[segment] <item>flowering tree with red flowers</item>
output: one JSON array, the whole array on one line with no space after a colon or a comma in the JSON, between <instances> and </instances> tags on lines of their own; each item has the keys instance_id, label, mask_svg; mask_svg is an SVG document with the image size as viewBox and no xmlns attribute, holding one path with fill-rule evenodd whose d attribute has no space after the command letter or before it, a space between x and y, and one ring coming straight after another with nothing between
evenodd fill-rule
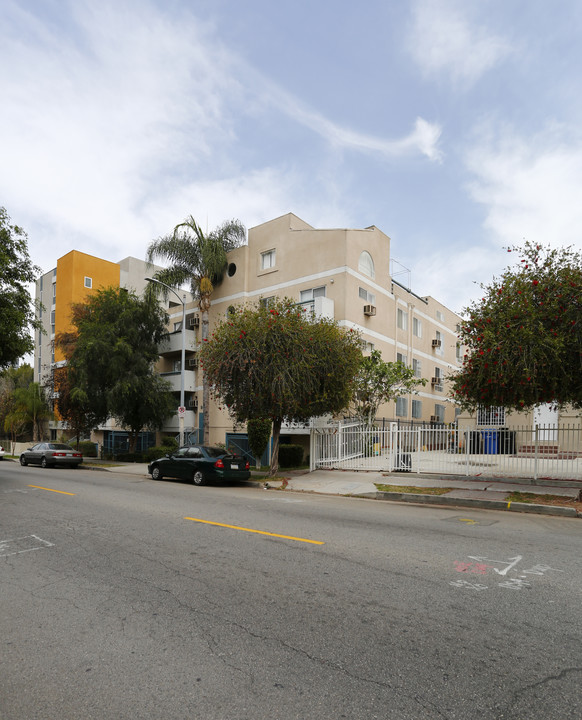
<instances>
[{"instance_id":1,"label":"flowering tree with red flowers","mask_svg":"<svg viewBox=\"0 0 582 720\"><path fill-rule=\"evenodd\" d=\"M461 341L467 348L461 371L451 378L455 398L463 408L473 410L479 405L504 407L515 410L526 410L542 403L568 404L582 408L582 256L569 248L551 249L527 242L523 248L510 248L507 252L518 252L520 257L517 267L509 268L488 286L483 286L484 296L465 310L467 318L461 327Z\"/></svg>"},{"instance_id":2,"label":"flowering tree with red flowers","mask_svg":"<svg viewBox=\"0 0 582 720\"><path fill-rule=\"evenodd\" d=\"M351 400L354 380L362 357L359 334L340 327L334 320L314 317L303 307L286 298L271 304L233 308L226 319L218 323L201 349L201 362L215 397L223 403L238 422L267 417L273 422L273 449L270 472L272 476L277 472L279 436L283 420L305 421L311 417L329 413L338 413L347 408Z\"/></svg>"}]
</instances>

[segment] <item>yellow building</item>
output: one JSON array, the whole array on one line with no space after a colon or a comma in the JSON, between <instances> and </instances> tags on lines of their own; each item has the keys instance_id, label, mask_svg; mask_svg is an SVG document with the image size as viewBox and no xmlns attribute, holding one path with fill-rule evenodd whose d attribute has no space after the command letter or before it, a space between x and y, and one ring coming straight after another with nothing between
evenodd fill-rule
<instances>
[{"instance_id":1,"label":"yellow building","mask_svg":"<svg viewBox=\"0 0 582 720\"><path fill-rule=\"evenodd\" d=\"M97 290L112 287L119 288L120 280L120 265L74 250L58 259L54 283L52 282L54 306L54 334L71 331L72 327L70 322L71 308L74 304L84 302L88 296ZM55 362L63 361L62 352L56 347L55 352ZM57 283L58 276L58 304L56 301Z\"/></svg>"}]
</instances>

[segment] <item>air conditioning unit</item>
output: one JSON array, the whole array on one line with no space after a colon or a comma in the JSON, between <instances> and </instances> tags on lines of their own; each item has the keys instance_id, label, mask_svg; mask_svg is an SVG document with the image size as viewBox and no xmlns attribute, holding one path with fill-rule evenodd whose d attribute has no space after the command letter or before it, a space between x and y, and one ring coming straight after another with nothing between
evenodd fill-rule
<instances>
[{"instance_id":1,"label":"air conditioning unit","mask_svg":"<svg viewBox=\"0 0 582 720\"><path fill-rule=\"evenodd\" d=\"M440 385L442 381L442 378L438 376L436 377L432 377L431 380L431 384L434 385Z\"/></svg>"},{"instance_id":2,"label":"air conditioning unit","mask_svg":"<svg viewBox=\"0 0 582 720\"><path fill-rule=\"evenodd\" d=\"M439 339L433 339L432 342L432 347L435 348L441 347L441 340Z\"/></svg>"},{"instance_id":3,"label":"air conditioning unit","mask_svg":"<svg viewBox=\"0 0 582 720\"><path fill-rule=\"evenodd\" d=\"M365 305L364 308L364 314L368 316L375 316L376 314L376 307L373 305Z\"/></svg>"},{"instance_id":4,"label":"air conditioning unit","mask_svg":"<svg viewBox=\"0 0 582 720\"><path fill-rule=\"evenodd\" d=\"M199 362L197 358L192 358L188 359L188 368L191 369L197 369L198 367Z\"/></svg>"},{"instance_id":5,"label":"air conditioning unit","mask_svg":"<svg viewBox=\"0 0 582 720\"><path fill-rule=\"evenodd\" d=\"M200 324L200 319L198 315L193 315L195 316L190 317L188 321L188 327L193 328L198 328Z\"/></svg>"},{"instance_id":6,"label":"air conditioning unit","mask_svg":"<svg viewBox=\"0 0 582 720\"><path fill-rule=\"evenodd\" d=\"M435 423L441 422L440 421L439 416L436 416L434 415L430 417L430 422Z\"/></svg>"},{"instance_id":7,"label":"air conditioning unit","mask_svg":"<svg viewBox=\"0 0 582 720\"><path fill-rule=\"evenodd\" d=\"M189 400L188 407L193 410L196 411L198 408L198 400L197 398L193 398Z\"/></svg>"}]
</instances>

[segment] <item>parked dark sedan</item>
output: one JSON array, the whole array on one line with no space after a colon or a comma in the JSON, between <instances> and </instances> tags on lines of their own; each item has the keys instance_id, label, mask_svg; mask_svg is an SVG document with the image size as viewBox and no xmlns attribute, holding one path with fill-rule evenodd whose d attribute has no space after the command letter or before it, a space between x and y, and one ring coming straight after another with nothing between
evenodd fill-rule
<instances>
[{"instance_id":1,"label":"parked dark sedan","mask_svg":"<svg viewBox=\"0 0 582 720\"><path fill-rule=\"evenodd\" d=\"M148 465L148 471L154 480L160 480L165 477L189 480L198 485L204 485L211 481L224 480L246 480L250 478L249 462L241 456L230 454L222 448L207 446L188 446L180 448L173 453L152 462Z\"/></svg>"},{"instance_id":2,"label":"parked dark sedan","mask_svg":"<svg viewBox=\"0 0 582 720\"><path fill-rule=\"evenodd\" d=\"M20 464L24 466L31 464L39 464L44 468L57 466L64 466L77 467L82 463L83 459L82 453L74 450L72 447L66 444L53 442L42 442L35 445L20 454Z\"/></svg>"}]
</instances>

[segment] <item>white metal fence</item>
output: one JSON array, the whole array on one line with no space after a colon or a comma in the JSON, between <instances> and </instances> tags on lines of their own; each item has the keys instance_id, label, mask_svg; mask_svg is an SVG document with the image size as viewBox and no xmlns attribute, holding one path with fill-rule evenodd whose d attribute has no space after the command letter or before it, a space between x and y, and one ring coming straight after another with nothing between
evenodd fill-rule
<instances>
[{"instance_id":1,"label":"white metal fence","mask_svg":"<svg viewBox=\"0 0 582 720\"><path fill-rule=\"evenodd\" d=\"M548 479L569 479L582 480L582 429L577 426L566 427L544 426L513 428L508 429L496 427L467 430L460 430L455 427L399 427L396 422L385 428L371 428L352 422L311 429L311 469L323 468L384 471L405 471L415 473L455 474L469 476L530 478L535 480Z\"/></svg>"}]
</instances>

